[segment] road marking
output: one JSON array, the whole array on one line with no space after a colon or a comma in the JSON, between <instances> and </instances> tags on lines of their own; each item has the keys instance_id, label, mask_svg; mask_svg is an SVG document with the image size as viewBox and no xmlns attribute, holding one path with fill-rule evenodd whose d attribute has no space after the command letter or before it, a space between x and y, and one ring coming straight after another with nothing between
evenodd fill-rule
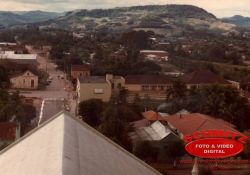
<instances>
[{"instance_id":1,"label":"road marking","mask_svg":"<svg viewBox=\"0 0 250 175\"><path fill-rule=\"evenodd\" d=\"M45 101L46 100L45 98L42 102L41 109L40 108L40 113L39 118L38 125L39 127L43 116L43 112Z\"/></svg>"},{"instance_id":2,"label":"road marking","mask_svg":"<svg viewBox=\"0 0 250 175\"><path fill-rule=\"evenodd\" d=\"M41 105L39 118L38 125L39 127L42 121L43 116L43 112L46 101L58 101L56 100L60 101L64 101L66 99L64 98L44 98ZM64 109L64 106L63 107Z\"/></svg>"}]
</instances>

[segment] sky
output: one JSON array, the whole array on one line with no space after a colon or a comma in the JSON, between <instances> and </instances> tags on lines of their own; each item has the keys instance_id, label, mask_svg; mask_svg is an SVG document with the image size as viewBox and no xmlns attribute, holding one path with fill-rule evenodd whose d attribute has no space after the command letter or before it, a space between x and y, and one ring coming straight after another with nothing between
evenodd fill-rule
<instances>
[{"instance_id":1,"label":"sky","mask_svg":"<svg viewBox=\"0 0 250 175\"><path fill-rule=\"evenodd\" d=\"M231 16L236 15L250 16L250 0L0 0L0 11L29 11L34 10L53 11L60 12L73 10L78 9L87 9L104 8L121 7L125 6L144 5L153 5L176 4L183 4L194 5L203 8L208 11L212 13L218 17L227 17Z\"/></svg>"}]
</instances>

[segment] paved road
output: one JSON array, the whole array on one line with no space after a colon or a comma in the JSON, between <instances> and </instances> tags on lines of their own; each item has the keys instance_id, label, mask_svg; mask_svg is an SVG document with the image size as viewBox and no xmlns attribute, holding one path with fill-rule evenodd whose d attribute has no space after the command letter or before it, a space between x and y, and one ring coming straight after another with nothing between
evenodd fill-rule
<instances>
[{"instance_id":1,"label":"paved road","mask_svg":"<svg viewBox=\"0 0 250 175\"><path fill-rule=\"evenodd\" d=\"M65 79L65 74L61 71L56 69L57 66L54 63L50 62L48 58L43 56L38 55L38 56L37 60L39 64L38 68L42 70L47 72L52 79L52 82L47 86L45 90L29 91L22 91L20 94L26 97L33 97L40 98L43 100L45 100L45 104L43 110L43 115L44 119L42 119L43 122L48 119L55 114L62 110L66 108L66 109L69 108L70 112L75 115L76 102L73 98L73 90L71 82ZM30 46L26 46L26 47L30 53L37 53L41 52L39 50L35 50ZM64 79L62 79L58 77L62 75L63 75Z\"/></svg>"}]
</instances>

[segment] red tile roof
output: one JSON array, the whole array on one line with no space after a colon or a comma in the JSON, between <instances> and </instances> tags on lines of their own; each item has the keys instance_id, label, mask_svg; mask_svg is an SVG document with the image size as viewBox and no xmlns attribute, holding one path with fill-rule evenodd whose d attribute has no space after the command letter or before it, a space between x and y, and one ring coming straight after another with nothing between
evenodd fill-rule
<instances>
[{"instance_id":1,"label":"red tile roof","mask_svg":"<svg viewBox=\"0 0 250 175\"><path fill-rule=\"evenodd\" d=\"M143 117L149 121L152 121L163 120L165 119L161 117L157 112L150 110L151 111L147 111L142 113Z\"/></svg>"},{"instance_id":2,"label":"red tile roof","mask_svg":"<svg viewBox=\"0 0 250 175\"><path fill-rule=\"evenodd\" d=\"M182 80L187 84L228 84L230 83L223 78L224 77L219 76L212 72L207 70L199 70L194 72L183 76Z\"/></svg>"},{"instance_id":3,"label":"red tile roof","mask_svg":"<svg viewBox=\"0 0 250 175\"><path fill-rule=\"evenodd\" d=\"M0 140L15 140L16 136L16 124L14 123L6 122L2 122L4 123L0 123Z\"/></svg>"},{"instance_id":4,"label":"red tile roof","mask_svg":"<svg viewBox=\"0 0 250 175\"><path fill-rule=\"evenodd\" d=\"M84 65L71 65L71 70L74 71L89 71L90 70L90 66L86 64L82 64Z\"/></svg>"},{"instance_id":5,"label":"red tile roof","mask_svg":"<svg viewBox=\"0 0 250 175\"><path fill-rule=\"evenodd\" d=\"M235 127L235 126L221 119L216 119L210 116L198 113L191 113L193 114L175 115L169 116L165 118L166 121L175 128L183 134L185 134L183 135L195 133L193 132L198 131L213 129L215 130L217 129L232 130L230 131L239 132L233 128Z\"/></svg>"},{"instance_id":6,"label":"red tile roof","mask_svg":"<svg viewBox=\"0 0 250 175\"><path fill-rule=\"evenodd\" d=\"M126 84L171 84L171 81L167 76L163 75L129 75L125 77L125 80Z\"/></svg>"}]
</instances>

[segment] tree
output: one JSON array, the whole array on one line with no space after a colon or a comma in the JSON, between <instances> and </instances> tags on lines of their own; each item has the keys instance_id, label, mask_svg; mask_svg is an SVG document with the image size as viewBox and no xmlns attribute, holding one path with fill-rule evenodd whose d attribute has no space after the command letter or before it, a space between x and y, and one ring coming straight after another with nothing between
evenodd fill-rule
<instances>
[{"instance_id":1,"label":"tree","mask_svg":"<svg viewBox=\"0 0 250 175\"><path fill-rule=\"evenodd\" d=\"M186 85L179 79L173 81L173 85L167 89L166 93L166 97L168 101L170 99L181 98L185 97L187 90Z\"/></svg>"},{"instance_id":2,"label":"tree","mask_svg":"<svg viewBox=\"0 0 250 175\"><path fill-rule=\"evenodd\" d=\"M131 111L123 104L119 104L116 99L111 99L111 100L106 108L103 113L103 120L100 126L99 125L99 130L105 135L128 150L132 152L132 146L131 141L128 135L128 134L131 130L132 129L130 125L128 124L127 119L130 114Z\"/></svg>"},{"instance_id":3,"label":"tree","mask_svg":"<svg viewBox=\"0 0 250 175\"><path fill-rule=\"evenodd\" d=\"M0 88L4 88L8 87L9 83L9 80L7 72L5 68L1 65L0 66Z\"/></svg>"},{"instance_id":4,"label":"tree","mask_svg":"<svg viewBox=\"0 0 250 175\"><path fill-rule=\"evenodd\" d=\"M197 90L201 98L199 99L199 103L203 105L200 112L224 119L225 120L236 125L239 129L243 130L249 127L250 121L249 117L248 117L250 113L250 106L247 99L241 96L238 90L232 87L227 86L223 86L215 85L213 86L205 87Z\"/></svg>"},{"instance_id":5,"label":"tree","mask_svg":"<svg viewBox=\"0 0 250 175\"><path fill-rule=\"evenodd\" d=\"M164 148L166 156L173 160L174 164L175 167L176 164L176 160L180 158L182 157L180 156L183 156L186 152L184 148L185 146L184 147L184 142L181 140L175 140L171 142L168 143L170 144L164 147L166 148Z\"/></svg>"},{"instance_id":6,"label":"tree","mask_svg":"<svg viewBox=\"0 0 250 175\"><path fill-rule=\"evenodd\" d=\"M135 50L139 50L148 48L149 46L149 41L150 33L148 33L144 31L130 31L132 32L123 33L121 37L121 41L127 48L131 48Z\"/></svg>"},{"instance_id":7,"label":"tree","mask_svg":"<svg viewBox=\"0 0 250 175\"><path fill-rule=\"evenodd\" d=\"M157 161L158 149L154 147L149 143L151 142L146 141L142 141L138 143L137 142L134 152L134 154L138 157L143 160Z\"/></svg>"},{"instance_id":8,"label":"tree","mask_svg":"<svg viewBox=\"0 0 250 175\"><path fill-rule=\"evenodd\" d=\"M14 120L20 123L21 125L21 134L23 134L26 128L30 123L31 120L36 117L36 110L34 106L23 103L20 97L18 92L15 92L11 94L10 94L6 91L8 90L0 89L0 122L6 122L12 120Z\"/></svg>"},{"instance_id":9,"label":"tree","mask_svg":"<svg viewBox=\"0 0 250 175\"><path fill-rule=\"evenodd\" d=\"M83 121L84 121L90 125L94 127L97 127L101 122L102 118L102 114L104 105L102 101L103 100L95 99L89 99L91 100L84 101L79 104L79 110L78 112L80 116L81 116Z\"/></svg>"}]
</instances>

